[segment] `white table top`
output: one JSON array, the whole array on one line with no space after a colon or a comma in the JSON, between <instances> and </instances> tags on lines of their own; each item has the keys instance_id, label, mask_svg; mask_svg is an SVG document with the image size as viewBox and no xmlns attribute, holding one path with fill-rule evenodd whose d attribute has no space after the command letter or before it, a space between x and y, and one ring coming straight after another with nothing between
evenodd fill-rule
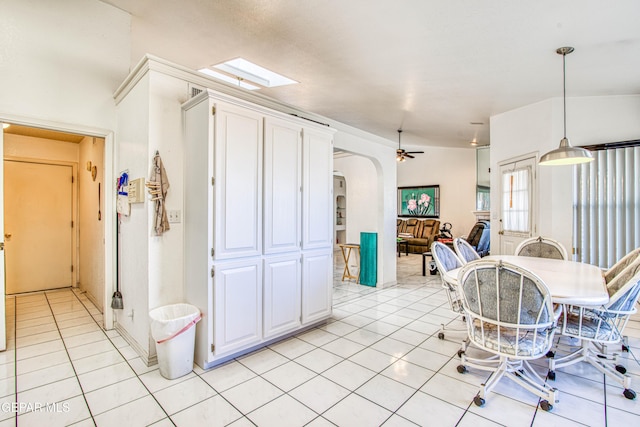
<instances>
[{"instance_id":1,"label":"white table top","mask_svg":"<svg viewBox=\"0 0 640 427\"><path fill-rule=\"evenodd\" d=\"M609 301L609 297L601 269L593 265L570 261L510 255L492 255L481 259L484 260L500 260L513 264L531 271L543 280L550 290L554 302L558 303L595 306L599 306L605 304ZM461 268L445 272L446 279L458 284L458 275Z\"/></svg>"}]
</instances>

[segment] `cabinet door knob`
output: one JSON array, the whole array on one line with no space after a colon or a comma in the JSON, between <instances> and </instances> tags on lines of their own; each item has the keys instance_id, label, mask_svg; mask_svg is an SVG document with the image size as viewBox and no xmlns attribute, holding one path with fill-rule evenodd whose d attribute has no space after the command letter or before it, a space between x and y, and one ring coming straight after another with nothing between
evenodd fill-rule
<instances>
[{"instance_id":1,"label":"cabinet door knob","mask_svg":"<svg viewBox=\"0 0 640 427\"><path fill-rule=\"evenodd\" d=\"M12 235L11 233L5 233L4 235L6 239L10 239Z\"/></svg>"}]
</instances>

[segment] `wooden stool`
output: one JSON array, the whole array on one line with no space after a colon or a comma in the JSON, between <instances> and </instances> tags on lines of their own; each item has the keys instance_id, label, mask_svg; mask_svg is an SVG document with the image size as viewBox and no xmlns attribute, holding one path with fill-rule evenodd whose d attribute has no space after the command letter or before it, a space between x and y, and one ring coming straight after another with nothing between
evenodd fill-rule
<instances>
[{"instance_id":1,"label":"wooden stool","mask_svg":"<svg viewBox=\"0 0 640 427\"><path fill-rule=\"evenodd\" d=\"M358 253L358 261L360 257L360 244L339 244L345 264L345 265L342 277L342 281L346 279L350 280L351 279L356 279L356 283L359 283L360 268L358 266L358 275L352 275L349 269L349 260L351 253L353 249L357 249Z\"/></svg>"}]
</instances>

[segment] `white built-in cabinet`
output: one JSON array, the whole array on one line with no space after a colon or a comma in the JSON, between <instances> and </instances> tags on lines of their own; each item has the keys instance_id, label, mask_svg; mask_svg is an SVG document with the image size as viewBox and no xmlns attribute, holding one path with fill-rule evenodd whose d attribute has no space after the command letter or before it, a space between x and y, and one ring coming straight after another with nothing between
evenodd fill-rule
<instances>
[{"instance_id":1,"label":"white built-in cabinet","mask_svg":"<svg viewBox=\"0 0 640 427\"><path fill-rule=\"evenodd\" d=\"M333 130L299 118L293 117L222 94L207 90L183 104L185 177L184 227L185 231L185 292L187 301L199 307L204 315L196 330L196 364L206 368L327 319L331 314L332 291L333 191L332 158Z\"/></svg>"},{"instance_id":2,"label":"white built-in cabinet","mask_svg":"<svg viewBox=\"0 0 640 427\"><path fill-rule=\"evenodd\" d=\"M332 294L326 292L326 282L332 283L333 272L332 251L319 250L311 252L304 253L302 257L303 271L302 294L303 292L302 305L302 322L306 324L324 319L331 314L332 304Z\"/></svg>"},{"instance_id":3,"label":"white built-in cabinet","mask_svg":"<svg viewBox=\"0 0 640 427\"><path fill-rule=\"evenodd\" d=\"M265 120L264 180L264 254L271 254L296 251L301 249L302 150L302 127L299 123L268 117Z\"/></svg>"},{"instance_id":4,"label":"white built-in cabinet","mask_svg":"<svg viewBox=\"0 0 640 427\"><path fill-rule=\"evenodd\" d=\"M264 292L263 296L264 302L264 338L269 339L298 329L302 325L301 313L302 309L301 300L301 272L302 268L300 254L292 254L267 257L264 261L263 277L264 281Z\"/></svg>"}]
</instances>

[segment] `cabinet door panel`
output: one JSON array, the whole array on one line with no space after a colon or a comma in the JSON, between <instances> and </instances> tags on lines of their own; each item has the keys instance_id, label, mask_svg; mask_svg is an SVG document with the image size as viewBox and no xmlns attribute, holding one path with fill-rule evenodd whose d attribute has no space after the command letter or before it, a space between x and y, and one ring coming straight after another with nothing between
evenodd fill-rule
<instances>
[{"instance_id":1,"label":"cabinet door panel","mask_svg":"<svg viewBox=\"0 0 640 427\"><path fill-rule=\"evenodd\" d=\"M214 324L214 339L216 356L225 354L260 342L262 338L262 303L261 264L259 260L239 263L230 263L226 265L219 264L215 266L214 287L214 311L211 316Z\"/></svg>"},{"instance_id":2,"label":"cabinet door panel","mask_svg":"<svg viewBox=\"0 0 640 427\"><path fill-rule=\"evenodd\" d=\"M262 215L262 116L256 112L222 104L217 107L215 133L215 213L216 223L214 240L215 242L215 259L227 259L232 257L251 256L259 255L261 251Z\"/></svg>"},{"instance_id":3,"label":"cabinet door panel","mask_svg":"<svg viewBox=\"0 0 640 427\"><path fill-rule=\"evenodd\" d=\"M268 254L298 250L300 245L300 234L301 220L300 216L301 170L301 126L282 120L267 118L265 122L264 185L264 253Z\"/></svg>"},{"instance_id":4,"label":"cabinet door panel","mask_svg":"<svg viewBox=\"0 0 640 427\"><path fill-rule=\"evenodd\" d=\"M331 315L332 307L333 275L332 256L331 251L323 251L315 253L308 253L303 255L302 309L302 323L305 324L324 319Z\"/></svg>"},{"instance_id":5,"label":"cabinet door panel","mask_svg":"<svg viewBox=\"0 0 640 427\"><path fill-rule=\"evenodd\" d=\"M318 132L305 129L303 141L303 249L323 248L332 247L333 223L333 205L332 136Z\"/></svg>"},{"instance_id":6,"label":"cabinet door panel","mask_svg":"<svg viewBox=\"0 0 640 427\"><path fill-rule=\"evenodd\" d=\"M300 326L301 320L301 271L300 254L264 259L264 339L274 337L294 330Z\"/></svg>"}]
</instances>

